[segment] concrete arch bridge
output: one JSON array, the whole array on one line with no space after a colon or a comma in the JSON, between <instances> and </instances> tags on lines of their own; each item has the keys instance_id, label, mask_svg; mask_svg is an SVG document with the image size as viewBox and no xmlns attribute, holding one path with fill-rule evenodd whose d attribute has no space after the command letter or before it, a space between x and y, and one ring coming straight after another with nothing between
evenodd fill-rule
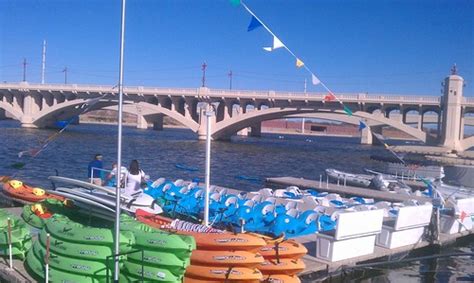
<instances>
[{"instance_id":1,"label":"concrete arch bridge","mask_svg":"<svg viewBox=\"0 0 474 283\"><path fill-rule=\"evenodd\" d=\"M241 129L251 127L251 135L259 135L262 121L292 117L310 117L358 124L359 119L364 119L373 129L386 125L402 131L427 144L436 144L452 149L462 151L474 146L474 137L464 138L463 130L465 122L472 123L469 114L474 113L474 98L462 97L463 79L455 74L445 80L445 93L443 97L427 96L397 95L376 94L370 95L360 93L352 94L345 93L335 94L354 112L352 117L343 114L341 105L337 102L324 102L325 93L300 93L292 92L224 90L205 88L172 88L124 87L125 99L124 111L136 115L138 127L145 128L152 123L155 129L162 129L163 117L167 116L175 120L197 134L199 138L204 138L206 131L206 125L202 107L209 104L215 105L216 114L212 119L211 133L214 139L227 139ZM117 101L116 97L117 91L110 86L80 85L71 84L63 85L16 83L2 83L0 87L0 118L10 117L19 121L23 127L46 127L80 113L79 106L89 99L108 95L90 108L90 111L101 109L116 109ZM428 121L437 125L440 134L437 139L423 131L423 127ZM363 140L370 142L370 132L366 131L363 135ZM417 126L411 127L414 122Z\"/></svg>"}]
</instances>

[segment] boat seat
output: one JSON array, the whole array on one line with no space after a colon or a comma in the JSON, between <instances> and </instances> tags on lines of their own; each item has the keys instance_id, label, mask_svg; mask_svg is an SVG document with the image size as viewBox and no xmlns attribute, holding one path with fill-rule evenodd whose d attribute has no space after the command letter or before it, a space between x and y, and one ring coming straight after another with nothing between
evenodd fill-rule
<instances>
[{"instance_id":1,"label":"boat seat","mask_svg":"<svg viewBox=\"0 0 474 283\"><path fill-rule=\"evenodd\" d=\"M298 210L293 208L291 209L289 209L286 213L286 214L295 218L298 216Z\"/></svg>"},{"instance_id":2,"label":"boat seat","mask_svg":"<svg viewBox=\"0 0 474 283\"><path fill-rule=\"evenodd\" d=\"M277 201L275 197L269 197L264 200L272 203L272 204L276 204Z\"/></svg>"},{"instance_id":3,"label":"boat seat","mask_svg":"<svg viewBox=\"0 0 474 283\"><path fill-rule=\"evenodd\" d=\"M164 185L162 191L165 192L169 190L170 188L171 190L172 184L170 183L166 183L168 184Z\"/></svg>"},{"instance_id":4,"label":"boat seat","mask_svg":"<svg viewBox=\"0 0 474 283\"><path fill-rule=\"evenodd\" d=\"M258 191L259 195L263 196L264 197L274 196L272 195L274 194L272 189L268 188L263 188Z\"/></svg>"},{"instance_id":5,"label":"boat seat","mask_svg":"<svg viewBox=\"0 0 474 283\"><path fill-rule=\"evenodd\" d=\"M156 180L151 184L152 189L153 188L157 188L165 182L167 180L164 178L160 178Z\"/></svg>"},{"instance_id":6,"label":"boat seat","mask_svg":"<svg viewBox=\"0 0 474 283\"><path fill-rule=\"evenodd\" d=\"M183 186L184 184L184 180L182 179L178 179L172 183L174 184L174 185L178 187Z\"/></svg>"}]
</instances>

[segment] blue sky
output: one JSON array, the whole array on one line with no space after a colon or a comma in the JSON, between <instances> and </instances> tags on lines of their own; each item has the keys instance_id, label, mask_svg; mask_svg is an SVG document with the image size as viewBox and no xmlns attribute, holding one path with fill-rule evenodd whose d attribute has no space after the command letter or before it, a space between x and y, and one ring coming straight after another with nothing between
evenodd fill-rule
<instances>
[{"instance_id":1,"label":"blue sky","mask_svg":"<svg viewBox=\"0 0 474 283\"><path fill-rule=\"evenodd\" d=\"M298 0L247 0L246 4L267 24L284 43L298 55L327 86L336 92L354 92L440 95L440 84L454 62L467 83L465 95L474 96L474 25L474 1L464 0L449 1L413 0L386 1ZM125 84L170 87L199 87L201 83L201 63L207 61L207 86L214 88L229 88L228 73L232 68L234 89L250 89L302 91L305 77L310 80L308 73L295 67L294 59L282 48L269 53L262 50L262 46L269 46L273 38L262 28L247 33L251 16L241 7L234 7L226 0L161 0L128 0L125 54ZM0 81L20 81L22 77L22 61L25 56L28 60L27 81L40 82L42 39L48 41L46 82L61 84L64 80L63 67L68 66L68 82L82 84L117 84L120 18L120 0L16 0L0 0ZM323 91L320 87L308 85L308 91Z\"/></svg>"}]
</instances>

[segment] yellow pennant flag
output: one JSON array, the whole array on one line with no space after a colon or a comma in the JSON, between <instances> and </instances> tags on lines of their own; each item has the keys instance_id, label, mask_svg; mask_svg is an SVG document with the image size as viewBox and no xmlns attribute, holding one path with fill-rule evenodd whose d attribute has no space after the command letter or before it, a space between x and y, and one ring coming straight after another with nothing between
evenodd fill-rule
<instances>
[{"instance_id":1,"label":"yellow pennant flag","mask_svg":"<svg viewBox=\"0 0 474 283\"><path fill-rule=\"evenodd\" d=\"M304 66L304 62L297 58L296 61L296 65L299 69L300 68Z\"/></svg>"}]
</instances>

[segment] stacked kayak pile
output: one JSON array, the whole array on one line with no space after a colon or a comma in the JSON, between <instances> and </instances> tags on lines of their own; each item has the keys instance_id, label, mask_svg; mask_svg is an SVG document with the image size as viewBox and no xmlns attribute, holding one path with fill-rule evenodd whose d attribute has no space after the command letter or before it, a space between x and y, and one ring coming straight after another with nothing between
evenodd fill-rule
<instances>
[{"instance_id":1,"label":"stacked kayak pile","mask_svg":"<svg viewBox=\"0 0 474 283\"><path fill-rule=\"evenodd\" d=\"M9 240L11 241L12 249L12 255L19 258L24 258L26 251L30 248L31 244L31 235L30 231L25 222L21 220L21 219L5 210L0 209L0 255L5 256L9 256ZM9 231L9 227L10 225L10 234Z\"/></svg>"},{"instance_id":2,"label":"stacked kayak pile","mask_svg":"<svg viewBox=\"0 0 474 283\"><path fill-rule=\"evenodd\" d=\"M121 226L122 231L132 232L135 236L135 241L133 248L136 252L128 254L124 262L124 266L120 282L135 282L143 280L157 282L182 282L185 271L189 264L191 252L196 248L196 242L192 237L184 235L180 235L167 232L154 228L137 221L130 217L122 215Z\"/></svg>"},{"instance_id":3,"label":"stacked kayak pile","mask_svg":"<svg viewBox=\"0 0 474 283\"><path fill-rule=\"evenodd\" d=\"M32 248L27 254L26 265L33 276L44 281L44 270L47 244L49 235L50 250L49 263L49 277L52 282L106 282L107 276L112 276L113 262L113 243L114 239L113 230L109 222L105 223L102 219L89 219L90 223L95 223L95 227L80 224L61 214L55 214L45 221L44 226ZM152 228L127 216L123 215L121 221L120 253L124 253L121 257L121 275L120 282L135 282L139 280L158 282L181 282L186 268L190 261L190 255L195 246L193 237L172 234Z\"/></svg>"},{"instance_id":4,"label":"stacked kayak pile","mask_svg":"<svg viewBox=\"0 0 474 283\"><path fill-rule=\"evenodd\" d=\"M255 195L250 198L243 194L230 193L226 190L216 190L211 191L209 210L210 221L217 227L231 227L236 231L243 230L276 236L284 235L288 238L311 234L319 231L332 230L335 226L335 221L330 217L312 209L298 209L294 202L279 202L277 198L265 198L260 195ZM172 182L159 179L149 185L145 192L159 201L162 205L163 210L172 217L190 217L194 219L201 219L204 209L204 193L203 189L193 184L185 185L180 181Z\"/></svg>"},{"instance_id":5,"label":"stacked kayak pile","mask_svg":"<svg viewBox=\"0 0 474 283\"><path fill-rule=\"evenodd\" d=\"M280 282L285 283L300 282L298 278L294 275L304 269L304 265L298 258L307 253L306 249L301 245L293 241L284 240L274 241L270 238L255 234L243 233L232 233L180 220L172 220L168 218L151 214L141 210L137 210L136 215L137 220L141 221L151 226L176 232L180 234L193 236L196 241L197 249L192 252L191 259L191 265L186 269L185 282L192 283L215 282ZM274 247L275 243L279 246L278 254ZM274 260L278 258L278 263Z\"/></svg>"},{"instance_id":6,"label":"stacked kayak pile","mask_svg":"<svg viewBox=\"0 0 474 283\"><path fill-rule=\"evenodd\" d=\"M46 222L44 228L39 234L38 239L34 244L32 249L28 252L26 260L26 265L33 276L44 281L44 270L46 254L46 250L48 239L47 234L49 234L50 249L49 260L49 277L52 282L105 282L107 274L112 274L111 268L113 264L113 259L108 263L106 258L113 253L113 241L114 239L112 229L108 228L87 226L70 220L65 216L59 214L55 214ZM120 248L121 252L127 252L131 250L135 240L135 238L132 232L121 232Z\"/></svg>"},{"instance_id":7,"label":"stacked kayak pile","mask_svg":"<svg viewBox=\"0 0 474 283\"><path fill-rule=\"evenodd\" d=\"M61 200L65 200L63 197L51 194L40 188L36 187L32 187L25 184L21 181L17 180L10 180L5 182L3 186L3 191L6 195L10 197L21 201L32 202L38 202L48 198L53 198Z\"/></svg>"}]
</instances>

